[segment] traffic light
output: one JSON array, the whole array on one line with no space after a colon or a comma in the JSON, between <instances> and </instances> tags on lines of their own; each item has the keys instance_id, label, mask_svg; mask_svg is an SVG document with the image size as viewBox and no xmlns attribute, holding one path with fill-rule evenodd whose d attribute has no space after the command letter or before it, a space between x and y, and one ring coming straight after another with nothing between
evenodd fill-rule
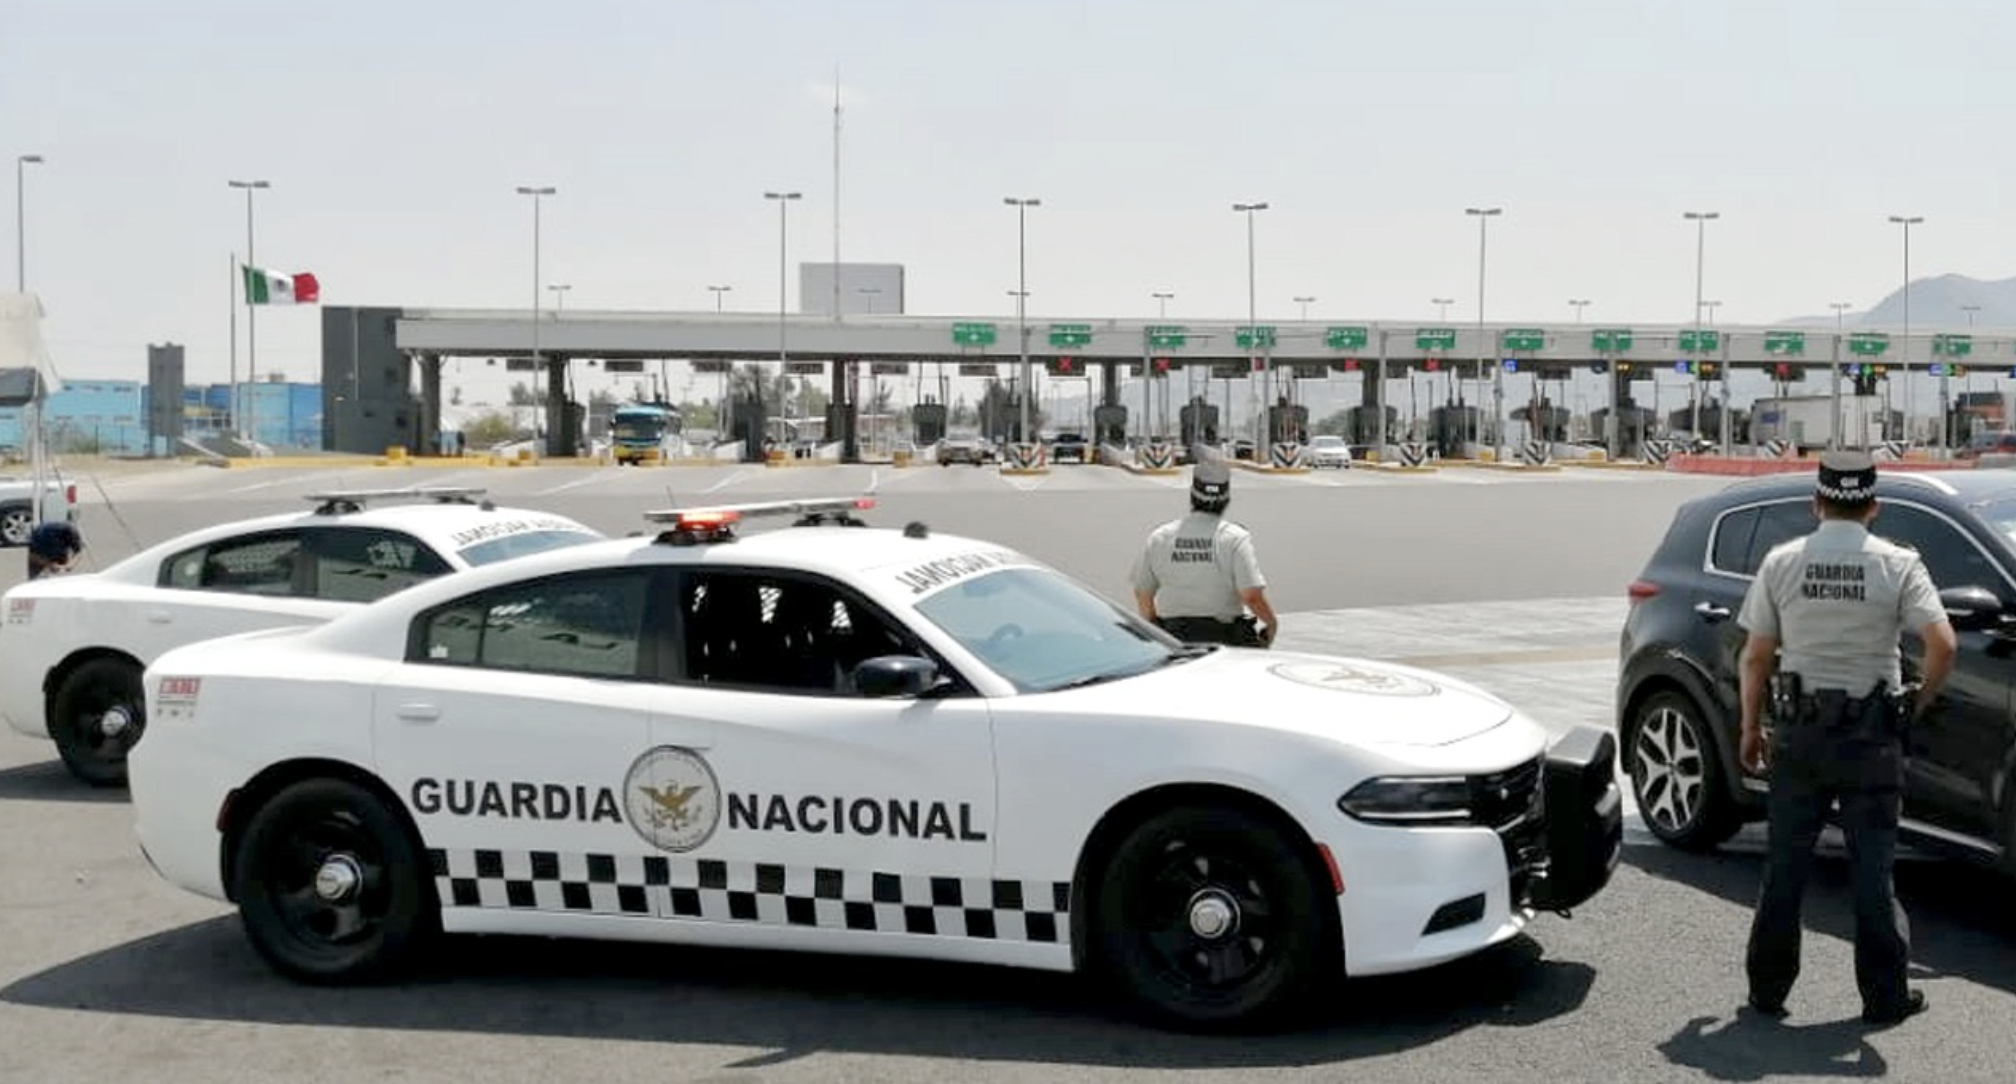
<instances>
[{"instance_id":1,"label":"traffic light","mask_svg":"<svg viewBox=\"0 0 2016 1084\"><path fill-rule=\"evenodd\" d=\"M1512 373L1517 373L1519 364L1516 358L1507 358L1502 360L1502 365L1505 372Z\"/></svg>"},{"instance_id":2,"label":"traffic light","mask_svg":"<svg viewBox=\"0 0 2016 1084\"><path fill-rule=\"evenodd\" d=\"M1595 374L1600 375L1606 374L1609 370L1609 363L1607 360L1599 359L1592 363L1592 370Z\"/></svg>"},{"instance_id":3,"label":"traffic light","mask_svg":"<svg viewBox=\"0 0 2016 1084\"><path fill-rule=\"evenodd\" d=\"M1872 396L1876 394L1876 386L1878 374L1875 366L1867 364L1850 367L1855 394L1859 396Z\"/></svg>"},{"instance_id":4,"label":"traffic light","mask_svg":"<svg viewBox=\"0 0 2016 1084\"><path fill-rule=\"evenodd\" d=\"M1357 359L1346 359L1343 363L1343 371L1348 372L1355 372L1359 370L1360 364Z\"/></svg>"},{"instance_id":5,"label":"traffic light","mask_svg":"<svg viewBox=\"0 0 2016 1084\"><path fill-rule=\"evenodd\" d=\"M1715 364L1711 362L1702 362L1699 366L1699 375L1705 379L1714 377L1715 373Z\"/></svg>"},{"instance_id":6,"label":"traffic light","mask_svg":"<svg viewBox=\"0 0 2016 1084\"><path fill-rule=\"evenodd\" d=\"M1154 371L1159 375L1165 375L1169 373L1171 369L1171 360L1166 357L1158 357L1154 359Z\"/></svg>"},{"instance_id":7,"label":"traffic light","mask_svg":"<svg viewBox=\"0 0 2016 1084\"><path fill-rule=\"evenodd\" d=\"M1437 372L1440 368L1440 361L1438 358L1430 357L1424 360L1424 370L1427 372ZM2012 370L2012 375L2016 375L2016 370Z\"/></svg>"},{"instance_id":8,"label":"traffic light","mask_svg":"<svg viewBox=\"0 0 2016 1084\"><path fill-rule=\"evenodd\" d=\"M1046 363L1046 371L1053 376L1067 377L1082 375L1079 365L1074 358L1066 356L1060 356L1049 359Z\"/></svg>"},{"instance_id":9,"label":"traffic light","mask_svg":"<svg viewBox=\"0 0 2016 1084\"><path fill-rule=\"evenodd\" d=\"M1616 364L1617 371L1621 374L1628 373L1632 370L1632 362L1624 360L1619 360Z\"/></svg>"}]
</instances>

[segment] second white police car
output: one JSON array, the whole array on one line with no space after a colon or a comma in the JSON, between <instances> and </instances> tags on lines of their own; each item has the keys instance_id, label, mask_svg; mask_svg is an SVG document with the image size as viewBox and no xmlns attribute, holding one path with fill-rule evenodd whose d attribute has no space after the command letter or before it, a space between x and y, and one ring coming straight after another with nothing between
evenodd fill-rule
<instances>
[{"instance_id":1,"label":"second white police car","mask_svg":"<svg viewBox=\"0 0 2016 1084\"><path fill-rule=\"evenodd\" d=\"M151 733L130 762L138 835L147 858L173 884L237 904L252 945L278 970L309 982L360 981L397 973L438 932L551 935L920 957L1086 972L1171 1022L1198 1027L1271 1019L1322 1004L1330 980L1433 966L1514 937L1537 912L1575 906L1607 883L1622 841L1611 737L1585 728L1548 745L1544 729L1480 690L1415 668L1311 655L1183 645L1074 580L1017 552L923 527L866 528L851 498L655 513L656 535L590 544L423 584L317 628L259 632L176 649L146 674ZM796 516L792 526L737 538L735 523L767 512Z\"/></svg>"},{"instance_id":2,"label":"second white police car","mask_svg":"<svg viewBox=\"0 0 2016 1084\"><path fill-rule=\"evenodd\" d=\"M566 517L489 503L480 488L409 487L308 494L308 510L211 526L167 540L96 573L47 577L19 585L0 598L0 717L22 734L52 739L71 774L96 786L123 785L128 754L145 730L141 677L145 665L171 647L238 632L321 622L425 580L520 555L598 540L604 535Z\"/></svg>"}]
</instances>

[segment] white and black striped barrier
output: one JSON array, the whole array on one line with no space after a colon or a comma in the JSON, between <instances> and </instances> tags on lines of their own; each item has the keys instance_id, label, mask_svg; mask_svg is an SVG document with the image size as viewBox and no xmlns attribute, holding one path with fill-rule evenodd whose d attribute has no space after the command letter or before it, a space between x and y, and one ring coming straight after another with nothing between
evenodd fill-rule
<instances>
[{"instance_id":1,"label":"white and black striped barrier","mask_svg":"<svg viewBox=\"0 0 2016 1084\"><path fill-rule=\"evenodd\" d=\"M1277 442L1272 445L1270 452L1270 463L1274 469L1298 469L1304 466L1302 445L1296 442Z\"/></svg>"},{"instance_id":2,"label":"white and black striped barrier","mask_svg":"<svg viewBox=\"0 0 2016 1084\"><path fill-rule=\"evenodd\" d=\"M1400 465L1407 468L1419 468L1425 465L1427 458L1427 448L1424 442L1410 441L1401 443L1398 447L1398 453Z\"/></svg>"},{"instance_id":3,"label":"white and black striped barrier","mask_svg":"<svg viewBox=\"0 0 2016 1084\"><path fill-rule=\"evenodd\" d=\"M1165 442L1149 442L1139 446L1137 450L1137 461L1142 468L1152 470L1172 469L1174 465L1174 446Z\"/></svg>"},{"instance_id":4,"label":"white and black striped barrier","mask_svg":"<svg viewBox=\"0 0 2016 1084\"><path fill-rule=\"evenodd\" d=\"M1028 443L1012 443L1007 446L1002 469L1013 471L1035 471L1045 469L1047 465L1044 448L1040 444Z\"/></svg>"},{"instance_id":5,"label":"white and black striped barrier","mask_svg":"<svg viewBox=\"0 0 2016 1084\"><path fill-rule=\"evenodd\" d=\"M1520 450L1520 461L1528 467L1548 466L1551 461L1552 455L1551 443L1541 440L1529 439L1522 442Z\"/></svg>"},{"instance_id":6,"label":"white and black striped barrier","mask_svg":"<svg viewBox=\"0 0 2016 1084\"><path fill-rule=\"evenodd\" d=\"M1670 458L1674 450L1674 442L1666 439L1648 439L1643 442L1643 454L1646 462L1656 464L1665 464Z\"/></svg>"}]
</instances>

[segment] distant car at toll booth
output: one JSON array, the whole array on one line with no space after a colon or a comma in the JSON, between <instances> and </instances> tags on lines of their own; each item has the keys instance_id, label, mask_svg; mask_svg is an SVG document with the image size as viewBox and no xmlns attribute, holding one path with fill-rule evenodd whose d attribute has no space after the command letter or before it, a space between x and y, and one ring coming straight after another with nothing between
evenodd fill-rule
<instances>
[{"instance_id":1,"label":"distant car at toll booth","mask_svg":"<svg viewBox=\"0 0 2016 1084\"><path fill-rule=\"evenodd\" d=\"M1307 465L1316 468L1346 469L1352 465L1352 451L1350 445L1339 435L1316 435L1302 450Z\"/></svg>"},{"instance_id":2,"label":"distant car at toll booth","mask_svg":"<svg viewBox=\"0 0 2016 1084\"><path fill-rule=\"evenodd\" d=\"M318 623L431 578L535 552L598 540L603 535L571 519L534 510L495 506L477 489L436 487L310 494L304 511L221 524L164 541L98 572L64 574L25 583L6 592L0 608L0 716L19 733L53 740L71 774L94 785L117 786L125 781L126 757L146 728L141 679L144 666L171 647L228 634L278 626Z\"/></svg>"},{"instance_id":3,"label":"distant car at toll booth","mask_svg":"<svg viewBox=\"0 0 2016 1084\"><path fill-rule=\"evenodd\" d=\"M131 758L137 834L152 865L172 884L238 905L252 946L278 971L309 981L355 981L398 972L439 932L547 935L916 957L1082 972L1166 1021L1193 1027L1267 1022L1319 1004L1331 980L1427 967L1515 937L1538 911L1574 907L1606 883L1621 844L1613 744L1603 731L1579 729L1556 741L1508 705L1459 681L1399 665L1253 649L1186 646L1053 568L987 541L860 525L865 501L838 499L654 512L655 536L592 543L419 585L316 628L260 632L178 649L156 660L145 678L153 729ZM791 527L740 536L736 525L767 514L796 517Z\"/></svg>"}]
</instances>

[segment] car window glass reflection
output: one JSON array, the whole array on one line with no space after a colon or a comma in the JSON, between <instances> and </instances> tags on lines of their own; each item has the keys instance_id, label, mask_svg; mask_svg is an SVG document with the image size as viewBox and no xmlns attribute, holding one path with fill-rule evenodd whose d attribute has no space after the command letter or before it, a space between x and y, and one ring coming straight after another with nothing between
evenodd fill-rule
<instances>
[{"instance_id":1,"label":"car window glass reflection","mask_svg":"<svg viewBox=\"0 0 2016 1084\"><path fill-rule=\"evenodd\" d=\"M643 578L633 572L555 578L501 588L436 609L420 618L417 661L478 666L482 668L557 673L599 677L629 677L637 675L644 600Z\"/></svg>"}]
</instances>

